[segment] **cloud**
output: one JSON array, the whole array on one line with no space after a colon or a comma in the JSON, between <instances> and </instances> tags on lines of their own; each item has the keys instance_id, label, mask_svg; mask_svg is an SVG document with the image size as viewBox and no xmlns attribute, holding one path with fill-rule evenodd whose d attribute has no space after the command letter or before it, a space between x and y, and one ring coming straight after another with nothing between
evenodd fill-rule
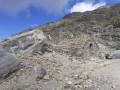
<instances>
[{"instance_id":1,"label":"cloud","mask_svg":"<svg viewBox=\"0 0 120 90\"><path fill-rule=\"evenodd\" d=\"M99 3L95 3L94 5L94 0L90 1L92 2L88 1L85 1L80 3L76 3L71 9L70 11L71 13L74 12L81 12L90 11L94 10L99 7L102 6L106 5L106 2L100 1Z\"/></svg>"},{"instance_id":2,"label":"cloud","mask_svg":"<svg viewBox=\"0 0 120 90\"><path fill-rule=\"evenodd\" d=\"M37 24L32 24L34 25L30 25L30 27L37 27L39 25Z\"/></svg>"},{"instance_id":3,"label":"cloud","mask_svg":"<svg viewBox=\"0 0 120 90\"><path fill-rule=\"evenodd\" d=\"M115 4L120 3L120 0L105 0L107 4Z\"/></svg>"},{"instance_id":4,"label":"cloud","mask_svg":"<svg viewBox=\"0 0 120 90\"><path fill-rule=\"evenodd\" d=\"M33 4L34 6L39 8L42 7L48 11L49 12L58 12L63 10L68 4L70 0L34 0L37 2L33 2Z\"/></svg>"},{"instance_id":5,"label":"cloud","mask_svg":"<svg viewBox=\"0 0 120 90\"><path fill-rule=\"evenodd\" d=\"M39 9L43 9L50 13L57 13L63 11L66 6L67 6L70 1L71 0L0 0L0 11L2 11L10 15L15 15L21 12L29 9L29 7L34 7Z\"/></svg>"},{"instance_id":6,"label":"cloud","mask_svg":"<svg viewBox=\"0 0 120 90\"><path fill-rule=\"evenodd\" d=\"M6 12L7 13L11 15L15 15L20 12L27 9L31 3L30 4L29 0L0 0L0 11Z\"/></svg>"}]
</instances>

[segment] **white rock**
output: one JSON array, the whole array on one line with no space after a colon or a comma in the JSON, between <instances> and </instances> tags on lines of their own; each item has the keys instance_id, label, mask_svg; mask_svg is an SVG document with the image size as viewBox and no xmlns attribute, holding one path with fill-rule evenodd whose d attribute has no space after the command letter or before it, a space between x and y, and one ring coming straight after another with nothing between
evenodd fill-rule
<instances>
[{"instance_id":1,"label":"white rock","mask_svg":"<svg viewBox=\"0 0 120 90\"><path fill-rule=\"evenodd\" d=\"M72 81L68 81L67 84L70 85L72 84Z\"/></svg>"},{"instance_id":2,"label":"white rock","mask_svg":"<svg viewBox=\"0 0 120 90\"><path fill-rule=\"evenodd\" d=\"M65 80L68 80L68 78L65 78Z\"/></svg>"},{"instance_id":3,"label":"white rock","mask_svg":"<svg viewBox=\"0 0 120 90\"><path fill-rule=\"evenodd\" d=\"M111 87L114 89L117 87L114 85Z\"/></svg>"},{"instance_id":4,"label":"white rock","mask_svg":"<svg viewBox=\"0 0 120 90\"><path fill-rule=\"evenodd\" d=\"M50 78L48 74L46 74L43 79L46 80L50 80Z\"/></svg>"},{"instance_id":5,"label":"white rock","mask_svg":"<svg viewBox=\"0 0 120 90\"><path fill-rule=\"evenodd\" d=\"M80 79L79 78L79 75L75 75L72 77L76 80Z\"/></svg>"}]
</instances>

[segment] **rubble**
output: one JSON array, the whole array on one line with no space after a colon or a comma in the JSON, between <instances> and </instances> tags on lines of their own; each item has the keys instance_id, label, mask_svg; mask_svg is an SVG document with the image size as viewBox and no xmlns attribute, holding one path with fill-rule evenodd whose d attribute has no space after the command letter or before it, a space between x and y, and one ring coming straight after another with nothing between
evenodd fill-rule
<instances>
[{"instance_id":1,"label":"rubble","mask_svg":"<svg viewBox=\"0 0 120 90\"><path fill-rule=\"evenodd\" d=\"M119 90L120 85L119 80L120 82L120 72L119 74L120 62L119 58L120 50L120 31L118 19L120 15L120 4L116 5L106 6L103 8L99 8L95 10L90 12L80 13L72 13L66 16L62 19L55 22L49 23L41 26L35 27L32 30L28 29L22 32L12 36L0 40L0 77L5 79L0 80L0 90L17 90L21 89L26 90L108 90L113 89ZM17 70L20 64L21 66L20 70ZM6 79L5 77L9 75Z\"/></svg>"}]
</instances>

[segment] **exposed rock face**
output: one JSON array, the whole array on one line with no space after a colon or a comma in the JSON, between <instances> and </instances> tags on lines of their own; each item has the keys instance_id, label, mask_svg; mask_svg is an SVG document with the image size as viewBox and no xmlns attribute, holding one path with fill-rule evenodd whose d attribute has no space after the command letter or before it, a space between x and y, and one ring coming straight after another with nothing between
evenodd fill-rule
<instances>
[{"instance_id":1,"label":"exposed rock face","mask_svg":"<svg viewBox=\"0 0 120 90\"><path fill-rule=\"evenodd\" d=\"M39 51L38 53L40 54L41 53L42 55L41 49L43 45L43 44L47 44L48 45L45 41L46 40L46 36L44 35L42 31L38 30L33 30L35 31L31 31L24 33L23 34L10 37L3 39L0 41L1 44L0 45L3 49L4 48L9 51L15 53L21 53L19 52L25 53L23 52L31 53L29 52L33 53L32 52L34 53L36 51L37 53L36 49L40 50Z\"/></svg>"},{"instance_id":2,"label":"exposed rock face","mask_svg":"<svg viewBox=\"0 0 120 90\"><path fill-rule=\"evenodd\" d=\"M0 84L1 90L7 90L11 87L16 90L19 88L24 88L30 90L44 90L42 89L49 90L57 89L62 90L66 90L70 89L75 90L93 90L97 89L104 90L110 90L111 86L116 85L118 90L119 90L120 86L120 75L119 71L120 65L119 66L120 61L114 60L115 59L120 59L120 4L114 5L101 7L93 11L89 11L82 13L76 12L78 13L72 13L67 15L62 19L55 22L49 23L42 26L34 27L32 31L28 29L22 32L7 38L0 40L0 47L4 48L7 51L0 51L0 76L5 77L9 73L17 69L19 63L15 56L11 52L15 53L20 58L22 63L24 67L20 70L14 78L6 83ZM34 69L32 75L30 74L33 68ZM112 60L105 60L106 57ZM41 67L42 64L45 67ZM38 82L36 78L40 80Z\"/></svg>"},{"instance_id":3,"label":"exposed rock face","mask_svg":"<svg viewBox=\"0 0 120 90\"><path fill-rule=\"evenodd\" d=\"M17 69L18 69L19 65L20 67L20 62L15 55L16 54L6 52L5 50L1 49L0 50L0 78L4 78L11 73Z\"/></svg>"},{"instance_id":4,"label":"exposed rock face","mask_svg":"<svg viewBox=\"0 0 120 90\"><path fill-rule=\"evenodd\" d=\"M115 52L113 51L120 50L120 29L119 25L120 17L120 4L116 4L118 5L105 6L97 9L91 12L88 11L83 13L75 12L77 13L72 13L67 15L62 19L56 22L51 23L35 28L43 30L43 32L49 34L51 37L52 38L51 41L55 43L59 43L65 41L66 39L66 42L70 41L72 39L80 38L84 41L81 42L86 42L82 36L82 34L85 34L88 38L92 38L93 40L97 45L100 51L102 51L102 53L108 53L110 54ZM80 47L82 47L81 45L80 43Z\"/></svg>"}]
</instances>

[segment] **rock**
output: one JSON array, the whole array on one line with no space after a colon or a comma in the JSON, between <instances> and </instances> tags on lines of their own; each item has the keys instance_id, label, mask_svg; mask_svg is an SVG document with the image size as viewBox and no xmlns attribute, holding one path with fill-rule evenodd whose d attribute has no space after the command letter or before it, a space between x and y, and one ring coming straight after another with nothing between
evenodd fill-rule
<instances>
[{"instance_id":1,"label":"rock","mask_svg":"<svg viewBox=\"0 0 120 90\"><path fill-rule=\"evenodd\" d=\"M65 87L64 85L65 90L67 89L68 90L77 90L75 86L70 85L66 85Z\"/></svg>"},{"instance_id":2,"label":"rock","mask_svg":"<svg viewBox=\"0 0 120 90\"><path fill-rule=\"evenodd\" d=\"M42 43L40 43L36 44L33 48L32 53L32 55L38 56L36 55L43 55L44 53L41 48L42 47Z\"/></svg>"},{"instance_id":3,"label":"rock","mask_svg":"<svg viewBox=\"0 0 120 90\"><path fill-rule=\"evenodd\" d=\"M29 49L29 48L34 46L35 45L39 42L40 43L42 43L43 40L47 38L46 37L41 30L33 30L35 31L31 31L23 33L16 35L15 35L11 37L6 38L7 40L2 39L0 43L1 46L6 49L11 49L12 52L16 53L20 53L20 51L23 51Z\"/></svg>"},{"instance_id":4,"label":"rock","mask_svg":"<svg viewBox=\"0 0 120 90\"><path fill-rule=\"evenodd\" d=\"M47 42L43 41L43 42L38 43L34 46L32 51L32 55L37 55L35 56L40 55L46 54L44 53L46 52L52 52L52 49L49 48L51 48L51 44L50 46L49 42Z\"/></svg>"},{"instance_id":5,"label":"rock","mask_svg":"<svg viewBox=\"0 0 120 90\"><path fill-rule=\"evenodd\" d=\"M120 53L115 53L117 54L114 54L110 57L113 59L120 59Z\"/></svg>"},{"instance_id":6,"label":"rock","mask_svg":"<svg viewBox=\"0 0 120 90\"><path fill-rule=\"evenodd\" d=\"M70 85L72 84L72 81L68 81L67 84Z\"/></svg>"},{"instance_id":7,"label":"rock","mask_svg":"<svg viewBox=\"0 0 120 90\"><path fill-rule=\"evenodd\" d=\"M41 65L37 65L35 66L34 67L34 74L36 78L36 80L43 79L46 74L46 72L45 67L44 69Z\"/></svg>"},{"instance_id":8,"label":"rock","mask_svg":"<svg viewBox=\"0 0 120 90\"><path fill-rule=\"evenodd\" d=\"M68 78L65 78L65 80L68 80Z\"/></svg>"},{"instance_id":9,"label":"rock","mask_svg":"<svg viewBox=\"0 0 120 90\"><path fill-rule=\"evenodd\" d=\"M15 54L11 53L9 53L3 49L0 48L0 78L6 78L6 76L7 76L11 73L18 69L19 65L20 67L20 62L17 58Z\"/></svg>"},{"instance_id":10,"label":"rock","mask_svg":"<svg viewBox=\"0 0 120 90\"><path fill-rule=\"evenodd\" d=\"M75 75L72 77L76 80L80 79L79 78L79 75Z\"/></svg>"},{"instance_id":11,"label":"rock","mask_svg":"<svg viewBox=\"0 0 120 90\"><path fill-rule=\"evenodd\" d=\"M84 79L86 77L82 74L80 74L79 77L79 79Z\"/></svg>"},{"instance_id":12,"label":"rock","mask_svg":"<svg viewBox=\"0 0 120 90\"><path fill-rule=\"evenodd\" d=\"M87 79L90 79L90 75L87 75Z\"/></svg>"},{"instance_id":13,"label":"rock","mask_svg":"<svg viewBox=\"0 0 120 90\"><path fill-rule=\"evenodd\" d=\"M84 83L84 80L80 80L82 81L79 81L78 85L84 85L85 81Z\"/></svg>"},{"instance_id":14,"label":"rock","mask_svg":"<svg viewBox=\"0 0 120 90\"><path fill-rule=\"evenodd\" d=\"M117 87L114 85L111 87L114 89Z\"/></svg>"},{"instance_id":15,"label":"rock","mask_svg":"<svg viewBox=\"0 0 120 90\"><path fill-rule=\"evenodd\" d=\"M70 85L63 86L65 87L63 88L67 89L71 87Z\"/></svg>"},{"instance_id":16,"label":"rock","mask_svg":"<svg viewBox=\"0 0 120 90\"><path fill-rule=\"evenodd\" d=\"M50 80L50 78L48 74L46 74L43 79L46 80Z\"/></svg>"},{"instance_id":17,"label":"rock","mask_svg":"<svg viewBox=\"0 0 120 90\"><path fill-rule=\"evenodd\" d=\"M92 83L92 80L90 79L89 78L88 82Z\"/></svg>"},{"instance_id":18,"label":"rock","mask_svg":"<svg viewBox=\"0 0 120 90\"><path fill-rule=\"evenodd\" d=\"M88 80L89 79L88 75L84 74L83 76L85 80Z\"/></svg>"},{"instance_id":19,"label":"rock","mask_svg":"<svg viewBox=\"0 0 120 90\"><path fill-rule=\"evenodd\" d=\"M81 89L83 87L81 85L77 85L74 87Z\"/></svg>"},{"instance_id":20,"label":"rock","mask_svg":"<svg viewBox=\"0 0 120 90\"><path fill-rule=\"evenodd\" d=\"M64 79L64 75L59 73L60 74L55 74L55 79L58 81L60 81Z\"/></svg>"}]
</instances>

